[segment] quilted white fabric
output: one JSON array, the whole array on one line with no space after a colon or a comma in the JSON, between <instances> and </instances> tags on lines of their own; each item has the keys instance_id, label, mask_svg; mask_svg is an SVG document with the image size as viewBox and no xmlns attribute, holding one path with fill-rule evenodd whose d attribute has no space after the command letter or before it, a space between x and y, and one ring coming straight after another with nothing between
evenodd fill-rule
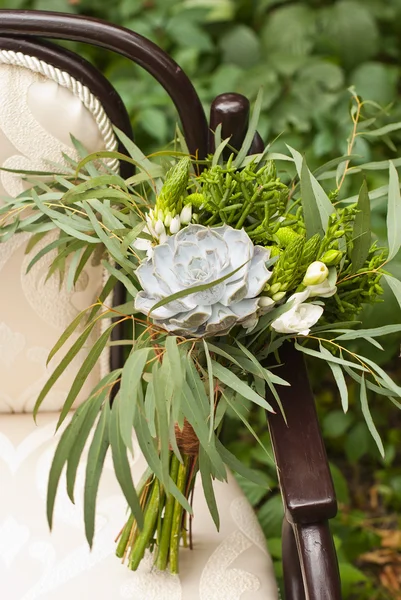
<instances>
[{"instance_id":1,"label":"quilted white fabric","mask_svg":"<svg viewBox=\"0 0 401 600\"><path fill-rule=\"evenodd\" d=\"M276 600L277 594L271 560L266 551L264 538L253 512L231 475L228 484L216 483L216 495L222 522L221 531L217 533L206 507L201 490L195 494L194 551L181 549L181 573L179 577L157 572L144 563L137 573L132 573L116 559L114 539L125 520L125 503L114 477L111 462L107 461L99 495L96 538L92 553L88 548L83 534L82 495L85 460L80 464L75 507L68 499L61 481L56 507L54 531L49 534L45 516L45 497L49 468L56 444L54 433L58 413L86 350L80 354L46 400L36 426L30 413L38 393L58 361L58 357L46 366L47 355L63 330L79 311L95 301L101 282L101 268L92 265L87 267L74 290L68 291L64 285L60 287L57 275L45 282L50 257L43 258L26 274L30 257L24 253L29 234L19 234L0 247L0 598L7 600L72 600L106 600L122 598L140 600ZM46 160L60 162L61 151L74 155L69 136L70 131L91 151L104 147L103 140L90 113L72 93L40 75L20 67L0 64L0 164L9 168L44 169ZM0 176L1 193L17 194L24 185L18 176L2 172ZM134 480L138 480L144 468L144 461L138 448L132 466ZM81 401L100 376L96 369L77 401Z\"/></svg>"},{"instance_id":2,"label":"quilted white fabric","mask_svg":"<svg viewBox=\"0 0 401 600\"><path fill-rule=\"evenodd\" d=\"M43 412L38 419L39 427L35 426L31 415L0 415L0 479L2 483L0 503L0 597L9 600L71 600L71 598L105 600L117 599L148 600L269 600L277 598L270 557L266 551L264 538L254 513L231 475L229 484L216 483L215 488L221 519L221 531L217 533L205 503L201 486L195 491L193 531L194 550L181 548L180 563L181 573L180 577L155 571L145 564L134 574L114 556L114 538L124 523L126 506L114 477L111 457L107 460L98 500L96 537L92 553L88 548L83 534L82 497L85 467L85 460L80 464L77 481L75 507L66 496L64 481L61 481L57 499L53 533L49 534L45 514L45 496L49 468L56 444L54 433L57 415ZM136 446L135 459L132 466L134 480L138 481L145 467L145 463Z\"/></svg>"}]
</instances>

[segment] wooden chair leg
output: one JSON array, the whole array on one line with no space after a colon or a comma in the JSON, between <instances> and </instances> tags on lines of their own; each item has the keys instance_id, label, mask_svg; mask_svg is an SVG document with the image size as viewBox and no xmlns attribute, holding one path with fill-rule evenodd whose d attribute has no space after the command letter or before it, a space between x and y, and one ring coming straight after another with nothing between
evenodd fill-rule
<instances>
[{"instance_id":1,"label":"wooden chair leg","mask_svg":"<svg viewBox=\"0 0 401 600\"><path fill-rule=\"evenodd\" d=\"M293 527L303 579L306 600L342 600L340 578L337 558L333 540L330 530L328 521L321 521L323 522L312 524L294 524Z\"/></svg>"},{"instance_id":2,"label":"wooden chair leg","mask_svg":"<svg viewBox=\"0 0 401 600\"><path fill-rule=\"evenodd\" d=\"M284 516L282 530L282 542L283 558L284 584L285 600L306 600L302 575L296 542L292 526Z\"/></svg>"}]
</instances>

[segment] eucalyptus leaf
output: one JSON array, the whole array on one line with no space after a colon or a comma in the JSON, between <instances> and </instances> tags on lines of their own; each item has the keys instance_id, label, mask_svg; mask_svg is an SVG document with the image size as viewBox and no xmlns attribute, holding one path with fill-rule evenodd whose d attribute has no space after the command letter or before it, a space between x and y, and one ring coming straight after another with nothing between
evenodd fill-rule
<instances>
[{"instance_id":1,"label":"eucalyptus leaf","mask_svg":"<svg viewBox=\"0 0 401 600\"><path fill-rule=\"evenodd\" d=\"M50 390L84 345L90 334L96 322L91 322L82 333L68 351L62 360L57 366L43 387L35 403L33 413L35 420L38 411L44 399Z\"/></svg>"},{"instance_id":2,"label":"eucalyptus leaf","mask_svg":"<svg viewBox=\"0 0 401 600\"><path fill-rule=\"evenodd\" d=\"M355 273L362 267L365 262L368 255L371 244L370 213L370 202L366 180L364 180L359 193L357 208L358 212L355 218L353 232L353 248L351 254L352 268L352 272Z\"/></svg>"},{"instance_id":3,"label":"eucalyptus leaf","mask_svg":"<svg viewBox=\"0 0 401 600\"><path fill-rule=\"evenodd\" d=\"M136 401L138 397L138 386L140 386L143 371L149 355L151 348L144 348L142 349L134 349L124 364L121 380L120 395L120 421L121 436L126 446L132 451L132 430L135 412L136 412Z\"/></svg>"},{"instance_id":4,"label":"eucalyptus leaf","mask_svg":"<svg viewBox=\"0 0 401 600\"><path fill-rule=\"evenodd\" d=\"M220 381L227 386L266 410L273 413L275 412L269 403L248 386L245 382L240 379L228 369L215 361L212 361L213 375Z\"/></svg>"},{"instance_id":5,"label":"eucalyptus leaf","mask_svg":"<svg viewBox=\"0 0 401 600\"><path fill-rule=\"evenodd\" d=\"M187 420L193 428L201 446L202 446L209 458L216 476L221 480L225 480L226 474L224 466L220 457L216 449L216 443L217 439L214 434L210 440L209 433L209 428L207 423L208 411L205 415L201 408L197 403L187 382L184 381L182 401L182 410Z\"/></svg>"},{"instance_id":6,"label":"eucalyptus leaf","mask_svg":"<svg viewBox=\"0 0 401 600\"><path fill-rule=\"evenodd\" d=\"M388 259L389 261L396 256L401 246L401 203L400 184L397 171L392 161L389 162L389 173L390 177L389 182L388 207L387 212L387 233L389 248L389 254Z\"/></svg>"},{"instance_id":7,"label":"eucalyptus leaf","mask_svg":"<svg viewBox=\"0 0 401 600\"><path fill-rule=\"evenodd\" d=\"M169 443L170 433L170 412L165 392L167 382L163 376L166 371L159 367L159 363L155 363L152 370L152 377L155 406L155 414L157 437L159 448L162 478L161 482L168 493L170 453Z\"/></svg>"},{"instance_id":8,"label":"eucalyptus leaf","mask_svg":"<svg viewBox=\"0 0 401 600\"><path fill-rule=\"evenodd\" d=\"M217 445L217 449L222 458L224 462L229 468L248 480L265 487L266 483L265 478L260 475L259 472L249 468L240 461L226 448L223 445L218 439L215 445Z\"/></svg>"},{"instance_id":9,"label":"eucalyptus leaf","mask_svg":"<svg viewBox=\"0 0 401 600\"><path fill-rule=\"evenodd\" d=\"M133 265L122 252L120 248L120 244L114 237L110 237L100 224L89 204L85 201L83 205L88 215L90 221L98 237L98 241L103 242L113 258L123 267L129 272L133 269Z\"/></svg>"},{"instance_id":10,"label":"eucalyptus leaf","mask_svg":"<svg viewBox=\"0 0 401 600\"><path fill-rule=\"evenodd\" d=\"M397 122L399 123L391 123L387 125L374 130L363 131L359 131L357 135L360 135L374 137L381 137L385 135L394 131L397 131L401 129L401 122Z\"/></svg>"},{"instance_id":11,"label":"eucalyptus leaf","mask_svg":"<svg viewBox=\"0 0 401 600\"><path fill-rule=\"evenodd\" d=\"M385 274L384 278L389 286L401 308L401 282L393 276Z\"/></svg>"},{"instance_id":12,"label":"eucalyptus leaf","mask_svg":"<svg viewBox=\"0 0 401 600\"><path fill-rule=\"evenodd\" d=\"M66 478L67 484L67 492L70 499L74 504L74 490L77 472L83 451L94 424L99 414L103 402L108 398L110 391L109 384L116 379L118 373L114 372L109 374L99 382L86 402L89 408L87 410L79 431L79 435L76 438L68 457Z\"/></svg>"},{"instance_id":13,"label":"eucalyptus leaf","mask_svg":"<svg viewBox=\"0 0 401 600\"><path fill-rule=\"evenodd\" d=\"M57 427L59 427L69 412L76 398L83 386L87 378L96 364L101 354L104 349L112 331L117 324L118 323L112 323L102 334L96 341L83 362L73 382L60 414Z\"/></svg>"},{"instance_id":14,"label":"eucalyptus leaf","mask_svg":"<svg viewBox=\"0 0 401 600\"><path fill-rule=\"evenodd\" d=\"M368 428L377 446L382 457L385 455L383 444L379 434L371 416L367 399L367 395L364 374L362 374L362 378L361 382L360 393L361 409L366 422Z\"/></svg>"},{"instance_id":15,"label":"eucalyptus leaf","mask_svg":"<svg viewBox=\"0 0 401 600\"><path fill-rule=\"evenodd\" d=\"M107 271L123 284L129 294L134 299L138 291L132 282L127 275L126 275L120 270L114 267L107 261L103 259L102 264Z\"/></svg>"},{"instance_id":16,"label":"eucalyptus leaf","mask_svg":"<svg viewBox=\"0 0 401 600\"><path fill-rule=\"evenodd\" d=\"M203 490L207 505L218 532L220 528L220 521L217 504L214 492L212 479L210 469L211 469L210 460L202 447L200 447L199 454L199 467Z\"/></svg>"},{"instance_id":17,"label":"eucalyptus leaf","mask_svg":"<svg viewBox=\"0 0 401 600\"><path fill-rule=\"evenodd\" d=\"M343 366L347 366L359 370L363 371L368 372L368 369L364 367L359 363L355 363L333 355L329 352L332 355L329 359L327 354L325 355L318 351L302 346L295 342L294 346L297 350L314 357L337 364Z\"/></svg>"},{"instance_id":18,"label":"eucalyptus leaf","mask_svg":"<svg viewBox=\"0 0 401 600\"><path fill-rule=\"evenodd\" d=\"M212 438L214 430L214 416L215 412L214 389L213 376L212 363L209 351L208 346L205 340L203 340L203 345L205 353L207 363L207 367L209 386L209 399L210 403L209 424L209 440Z\"/></svg>"},{"instance_id":19,"label":"eucalyptus leaf","mask_svg":"<svg viewBox=\"0 0 401 600\"><path fill-rule=\"evenodd\" d=\"M320 343L320 350L323 355L327 357L329 366L332 372L338 388L340 394L341 402L344 413L347 413L349 406L348 390L344 375L341 366L331 361L332 354L322 345Z\"/></svg>"},{"instance_id":20,"label":"eucalyptus leaf","mask_svg":"<svg viewBox=\"0 0 401 600\"><path fill-rule=\"evenodd\" d=\"M53 523L53 515L56 495L62 471L68 459L70 452L79 436L81 427L90 407L89 400L78 407L71 420L61 436L59 441L51 464L48 482L46 507L47 513L47 518L50 529L52 529Z\"/></svg>"},{"instance_id":21,"label":"eucalyptus leaf","mask_svg":"<svg viewBox=\"0 0 401 600\"><path fill-rule=\"evenodd\" d=\"M91 548L92 546L95 529L95 517L96 501L101 474L109 445L109 433L110 407L107 401L104 406L99 420L88 452L85 481L84 494L84 517L86 538Z\"/></svg>"},{"instance_id":22,"label":"eucalyptus leaf","mask_svg":"<svg viewBox=\"0 0 401 600\"><path fill-rule=\"evenodd\" d=\"M127 455L127 448L121 436L120 424L121 420L119 415L120 405L120 399L118 394L113 403L111 414L109 430L109 436L112 454L112 458L116 477L132 512L140 530L143 526L143 512L139 502L138 496L133 483L129 461Z\"/></svg>"}]
</instances>

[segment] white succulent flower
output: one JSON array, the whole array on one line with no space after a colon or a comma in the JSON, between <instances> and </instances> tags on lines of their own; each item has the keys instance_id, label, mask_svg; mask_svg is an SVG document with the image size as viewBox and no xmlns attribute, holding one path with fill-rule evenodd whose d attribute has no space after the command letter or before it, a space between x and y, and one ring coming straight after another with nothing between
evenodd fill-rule
<instances>
[{"instance_id":1,"label":"white succulent flower","mask_svg":"<svg viewBox=\"0 0 401 600\"><path fill-rule=\"evenodd\" d=\"M328 269L324 262L319 261L315 261L309 265L303 280L303 284L306 286L311 286L320 284L324 282L327 278L329 274Z\"/></svg>"},{"instance_id":2,"label":"white succulent flower","mask_svg":"<svg viewBox=\"0 0 401 600\"><path fill-rule=\"evenodd\" d=\"M323 312L323 307L317 304L304 302L309 298L310 293L308 288L303 291L292 295L287 301L287 303L293 302L293 306L279 317L273 321L271 325L274 330L280 333L288 334L292 334L308 335L310 329L319 319Z\"/></svg>"},{"instance_id":3,"label":"white succulent flower","mask_svg":"<svg viewBox=\"0 0 401 600\"><path fill-rule=\"evenodd\" d=\"M143 290L137 294L135 301L136 309L151 316L156 324L176 334L199 337L211 335L225 335L234 325L245 323L251 318L258 318L258 312L261 308L259 295L272 274L265 266L270 254L269 250L254 245L244 230L237 230L227 225L215 228L192 224L168 238L165 243L155 247L153 257L143 262L138 268L136 273ZM231 273L239 269L222 282L203 291L193 293L171 302L151 312L152 307L160 300L173 294L201 284L209 284Z\"/></svg>"}]
</instances>

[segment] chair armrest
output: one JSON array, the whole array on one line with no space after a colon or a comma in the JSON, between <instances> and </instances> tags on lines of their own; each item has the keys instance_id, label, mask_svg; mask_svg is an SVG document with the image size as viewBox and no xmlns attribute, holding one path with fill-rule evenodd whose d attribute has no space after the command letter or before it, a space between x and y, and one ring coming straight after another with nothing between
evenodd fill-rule
<instances>
[{"instance_id":1,"label":"chair armrest","mask_svg":"<svg viewBox=\"0 0 401 600\"><path fill-rule=\"evenodd\" d=\"M293 344L287 342L280 350L280 360L283 364L274 371L292 385L279 387L279 394L287 420L286 424L277 403L269 396L269 402L273 404L277 414L268 413L268 422L287 519L293 523L314 523L332 518L336 515L337 507L334 489L325 449L320 430L313 396L309 382L303 355L294 348Z\"/></svg>"},{"instance_id":2,"label":"chair armrest","mask_svg":"<svg viewBox=\"0 0 401 600\"><path fill-rule=\"evenodd\" d=\"M284 517L282 530L284 573L284 587L286 600L337 600L341 600L341 586L335 548L327 520L320 523L306 525L302 524L291 526Z\"/></svg>"}]
</instances>

